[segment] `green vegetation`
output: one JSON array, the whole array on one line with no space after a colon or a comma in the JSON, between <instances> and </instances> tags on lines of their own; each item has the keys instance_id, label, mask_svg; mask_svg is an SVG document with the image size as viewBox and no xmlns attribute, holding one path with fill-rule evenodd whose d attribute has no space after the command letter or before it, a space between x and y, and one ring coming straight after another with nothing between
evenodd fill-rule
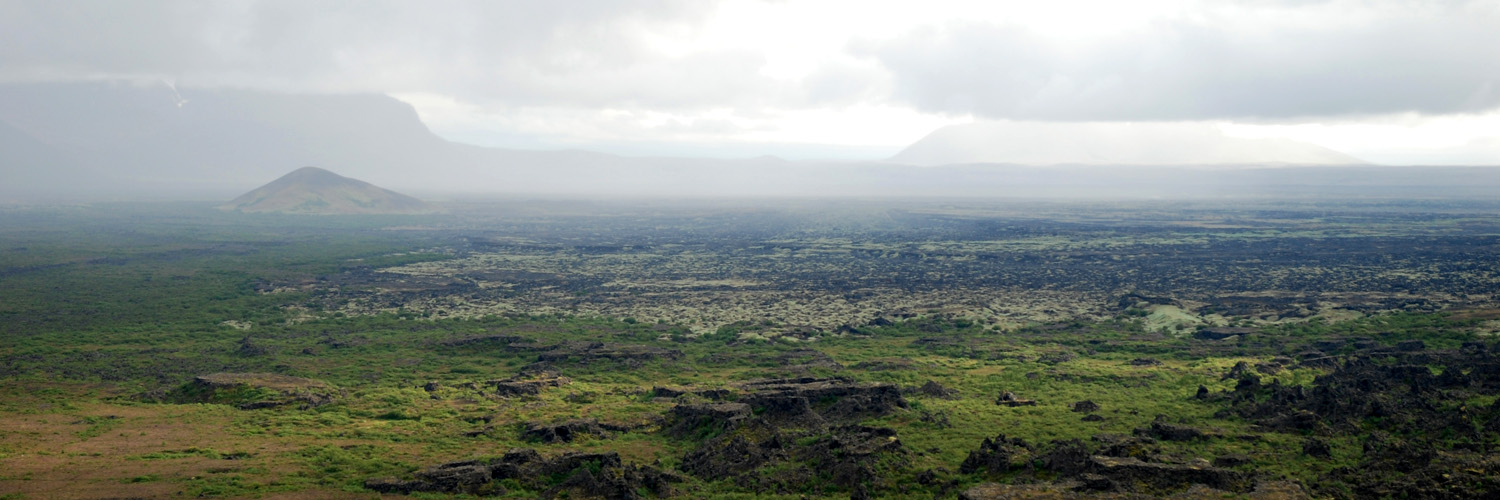
<instances>
[{"instance_id":1,"label":"green vegetation","mask_svg":"<svg viewBox=\"0 0 1500 500\"><path fill-rule=\"evenodd\" d=\"M1226 315L1223 323L1252 324L1256 333L1213 342L1153 327L1153 312L1136 304L1098 306L1090 316L1050 322L994 322L932 304L904 317L883 316L839 330L761 318L691 325L650 314L619 316L550 310L450 315L417 299L362 308L340 307L352 299L368 300L393 281L354 282L382 269L451 263L467 234L432 228L433 219L402 217L327 219L213 213L200 207L123 205L0 213L0 464L0 494L10 498L55 496L49 482L88 469L62 496L138 490L144 496L249 497L308 490L316 496L370 495L364 480L375 477L411 478L414 471L439 463L501 456L513 448L533 448L550 457L566 452L617 452L625 462L676 471L686 454L723 432L704 426L674 437L660 433L661 417L680 402L702 402L700 396L654 397L653 387L720 389L757 379L796 376L831 377L912 388L934 381L953 392L954 398L907 392L908 408L858 423L895 430L906 456L875 468L911 487L887 496L914 498L950 496L981 481L1034 481L1034 473L960 474L960 465L984 439L1001 434L1038 443L1136 433L1161 415L1212 434L1212 439L1160 442L1161 454L1188 459L1244 454L1257 474L1316 486L1335 470L1360 465L1362 441L1345 435L1332 437L1329 458L1304 454L1305 433L1259 430L1251 420L1226 412L1226 401L1194 399L1200 385L1215 393L1234 391L1239 379L1223 377L1239 362L1264 363L1329 338L1366 338L1386 347L1417 339L1431 349L1460 349L1466 342L1489 341L1482 329L1493 318L1480 313L1374 311L1351 318L1255 321ZM605 424L607 437L584 434L567 443L523 437L528 424L554 424L583 419ZM194 380L217 372L299 377L317 382L318 398L266 380L212 387ZM541 350L511 344L562 345L595 342L648 350L636 357L580 351L539 365ZM745 498L762 492L723 480L706 480L678 472L692 497ZM536 376L541 367L570 379L529 394L498 394L492 382ZM1328 368L1298 364L1260 376L1263 384L1311 387ZM1084 399L1099 405L1096 421L1084 421L1071 405ZM508 496L525 497L540 491L511 480L499 483ZM1009 407L994 403L1006 391L1037 404ZM786 495L848 495L843 488L827 486ZM795 446L820 447L828 435L797 437ZM657 291L647 299L668 307L675 296ZM919 482L917 475L940 470L942 482ZM1474 407L1493 405L1493 394L1468 399ZM1064 249L1111 247L1117 243L1099 241ZM1325 354L1349 354L1352 342Z\"/></svg>"}]
</instances>

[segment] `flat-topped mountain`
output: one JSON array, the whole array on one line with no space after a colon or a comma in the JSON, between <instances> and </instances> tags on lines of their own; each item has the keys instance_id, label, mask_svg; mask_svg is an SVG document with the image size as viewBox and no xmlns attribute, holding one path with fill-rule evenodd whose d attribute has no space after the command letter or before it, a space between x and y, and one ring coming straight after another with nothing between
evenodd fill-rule
<instances>
[{"instance_id":1,"label":"flat-topped mountain","mask_svg":"<svg viewBox=\"0 0 1500 500\"><path fill-rule=\"evenodd\" d=\"M778 158L710 159L623 156L574 150L536 151L482 147L447 141L428 130L413 107L386 95L287 94L230 89L180 89L191 102L180 107L168 87L96 82L72 84L0 84L0 200L228 199L283 173L286 165L338 165L342 173L392 189L472 195L706 197L930 197L1030 197L1221 198L1225 196L1460 197L1491 199L1500 187L1500 169L1489 167L1437 167L1399 168L1375 166L1317 146L1276 139L1231 138L1208 124L1051 124L1021 123L941 129L886 162L786 161ZM1477 143L1459 164L1492 154L1500 145Z\"/></svg>"},{"instance_id":2,"label":"flat-topped mountain","mask_svg":"<svg viewBox=\"0 0 1500 500\"><path fill-rule=\"evenodd\" d=\"M435 207L415 198L378 187L363 181L342 176L321 168L303 167L239 197L220 207L222 209L250 213L345 214L418 214L436 212Z\"/></svg>"},{"instance_id":3,"label":"flat-topped mountain","mask_svg":"<svg viewBox=\"0 0 1500 500\"><path fill-rule=\"evenodd\" d=\"M1278 138L1244 138L1228 136L1212 125L1169 123L1047 123L977 122L940 128L888 160L894 163L925 166L988 163L1022 165L1196 165L1289 166L1330 165L1345 166L1367 164L1362 160L1317 145Z\"/></svg>"}]
</instances>

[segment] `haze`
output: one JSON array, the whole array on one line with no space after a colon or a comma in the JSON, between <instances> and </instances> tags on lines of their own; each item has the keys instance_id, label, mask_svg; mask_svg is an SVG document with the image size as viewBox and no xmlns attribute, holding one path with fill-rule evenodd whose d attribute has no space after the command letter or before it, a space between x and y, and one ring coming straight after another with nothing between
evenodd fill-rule
<instances>
[{"instance_id":1,"label":"haze","mask_svg":"<svg viewBox=\"0 0 1500 500\"><path fill-rule=\"evenodd\" d=\"M773 0L0 0L0 500L138 498L389 498L977 500L1162 498L1333 499L1500 499L1500 1L1296 0L987 1Z\"/></svg>"},{"instance_id":2,"label":"haze","mask_svg":"<svg viewBox=\"0 0 1500 500\"><path fill-rule=\"evenodd\" d=\"M984 171L994 181L975 186L972 175L914 166L974 165L1120 167L1105 177L1144 167L1492 166L1500 163L1500 2L922 2L279 2L1 2L0 11L0 166L8 199L158 196L222 200L302 166L319 166L395 189L434 193L520 193L644 195L1005 194L1017 175ZM1439 178L1497 183L1491 170L1450 171ZM1182 189L1139 187L1147 197ZM1057 193L1098 196L1084 185ZM1208 175L1211 185L1242 182Z\"/></svg>"}]
</instances>

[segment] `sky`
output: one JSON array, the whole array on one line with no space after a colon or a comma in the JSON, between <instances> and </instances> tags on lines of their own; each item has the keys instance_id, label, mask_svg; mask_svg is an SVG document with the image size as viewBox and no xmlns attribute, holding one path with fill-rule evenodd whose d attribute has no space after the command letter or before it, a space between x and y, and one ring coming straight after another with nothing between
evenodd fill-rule
<instances>
[{"instance_id":1,"label":"sky","mask_svg":"<svg viewBox=\"0 0 1500 500\"><path fill-rule=\"evenodd\" d=\"M1230 136L1287 138L1318 144L1371 162L1393 164L1500 164L1500 1L978 1L559 1L0 1L0 83L121 79L175 86L191 101L192 90L225 87L305 93L383 93L410 103L434 132L459 142L523 149L580 149L639 155L743 157L775 155L793 159L876 159L890 156L942 126L980 121L1070 123L1131 122L1211 124Z\"/></svg>"}]
</instances>

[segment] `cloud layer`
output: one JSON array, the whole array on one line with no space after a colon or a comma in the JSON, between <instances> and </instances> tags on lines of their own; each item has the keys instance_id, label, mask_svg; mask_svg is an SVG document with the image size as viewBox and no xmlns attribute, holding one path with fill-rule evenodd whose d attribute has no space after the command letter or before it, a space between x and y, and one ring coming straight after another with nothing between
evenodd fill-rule
<instances>
[{"instance_id":1,"label":"cloud layer","mask_svg":"<svg viewBox=\"0 0 1500 500\"><path fill-rule=\"evenodd\" d=\"M1139 2L882 2L878 1L762 2L755 0L403 1L94 1L0 0L0 82L98 80L174 81L184 88L230 87L299 92L370 92L412 96L413 101L456 103L423 115L450 117L433 125L473 136L503 127L498 136L548 136L550 143L601 141L665 141L878 143L914 140L931 127L976 118L1041 121L1227 121L1277 123L1360 119L1400 113L1434 116L1495 112L1500 104L1500 2L1359 0L1264 2L1143 1Z\"/></svg>"},{"instance_id":2,"label":"cloud layer","mask_svg":"<svg viewBox=\"0 0 1500 500\"><path fill-rule=\"evenodd\" d=\"M666 108L745 102L743 98L765 93L765 81L755 73L762 60L754 53L711 51L667 55L652 45L655 38L691 30L713 9L710 3L687 1L638 1L498 2L443 0L428 2L209 2L170 0L166 1L5 2L0 9L0 79L25 81L90 78L172 78L194 86L233 86L292 91L432 92L495 104L597 106L630 105Z\"/></svg>"},{"instance_id":3,"label":"cloud layer","mask_svg":"<svg viewBox=\"0 0 1500 500\"><path fill-rule=\"evenodd\" d=\"M928 111L975 114L995 118L1046 120L1141 120L1276 119L1412 112L1435 114L1478 112L1500 107L1500 3L1459 3L1361 4L1365 10L1351 10L1347 3L1333 3L1272 9L1223 8L1198 11L1195 16L1168 17L1128 31L1079 41L1056 39L1020 24L965 23L919 30L897 38L861 45L859 51L881 61L896 81L894 97Z\"/></svg>"}]
</instances>

